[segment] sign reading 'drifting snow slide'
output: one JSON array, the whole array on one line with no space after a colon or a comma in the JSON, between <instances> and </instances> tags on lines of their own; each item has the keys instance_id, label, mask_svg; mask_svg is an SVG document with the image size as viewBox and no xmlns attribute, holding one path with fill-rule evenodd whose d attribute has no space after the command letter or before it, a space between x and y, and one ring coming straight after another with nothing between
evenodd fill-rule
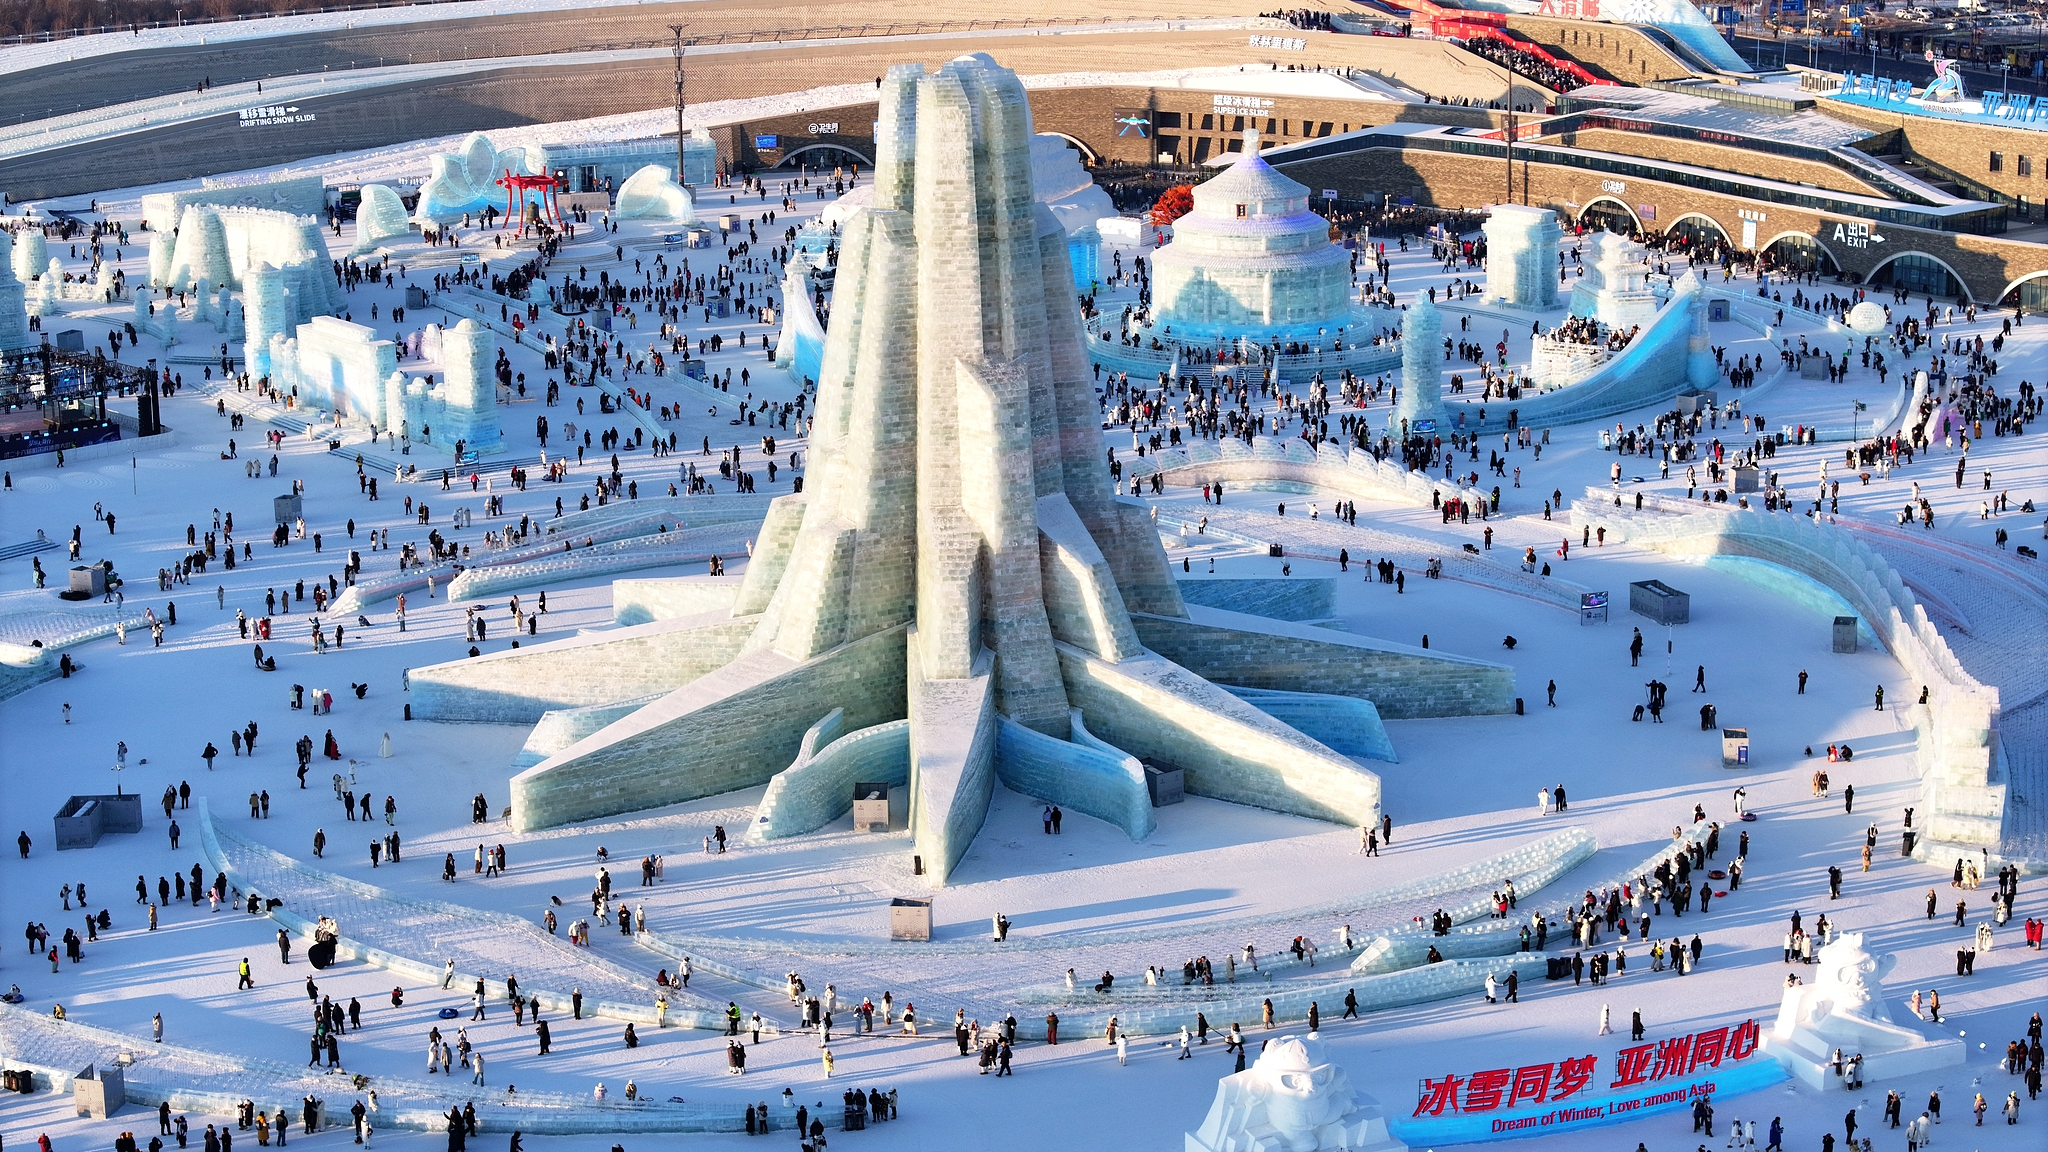
<instances>
[{"instance_id":1,"label":"sign reading 'drifting snow slide'","mask_svg":"<svg viewBox=\"0 0 2048 1152\"><path fill-rule=\"evenodd\" d=\"M309 111L303 112L296 106L262 106L239 110L239 126L243 128L310 122L315 120L316 114Z\"/></svg>"},{"instance_id":2,"label":"sign reading 'drifting snow slide'","mask_svg":"<svg viewBox=\"0 0 2048 1152\"><path fill-rule=\"evenodd\" d=\"M1755 1060L1762 1034L1754 1019L1739 1024L1622 1048L1613 1057L1611 1080L1603 1087L1599 1056L1591 1054L1554 1061L1423 1078L1417 1105L1409 1118L1389 1120L1394 1135L1409 1144L1450 1144L1553 1134L1559 1130L1620 1122L1689 1105L1698 1098L1752 1092L1786 1077L1776 1060Z\"/></svg>"}]
</instances>

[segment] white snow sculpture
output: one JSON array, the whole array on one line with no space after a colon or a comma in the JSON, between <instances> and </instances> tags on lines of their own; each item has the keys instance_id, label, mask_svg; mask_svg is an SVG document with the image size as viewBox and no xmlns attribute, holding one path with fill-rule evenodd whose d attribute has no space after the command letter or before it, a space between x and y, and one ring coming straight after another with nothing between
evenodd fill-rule
<instances>
[{"instance_id":1,"label":"white snow sculpture","mask_svg":"<svg viewBox=\"0 0 2048 1152\"><path fill-rule=\"evenodd\" d=\"M1861 335L1875 335L1883 332L1890 326L1884 307L1874 301L1866 300L1854 306L1847 315L1847 325L1853 331Z\"/></svg>"},{"instance_id":2,"label":"white snow sculpture","mask_svg":"<svg viewBox=\"0 0 2048 1152\"><path fill-rule=\"evenodd\" d=\"M29 297L28 312L41 318L57 314L63 276L60 261L51 257L39 278L34 283Z\"/></svg>"},{"instance_id":3,"label":"white snow sculpture","mask_svg":"<svg viewBox=\"0 0 2048 1152\"><path fill-rule=\"evenodd\" d=\"M1048 206L1071 236L1100 219L1118 214L1106 191L1097 185L1081 163L1081 154L1063 137L1047 132L1033 135L1030 144L1033 188L1037 199Z\"/></svg>"},{"instance_id":4,"label":"white snow sculpture","mask_svg":"<svg viewBox=\"0 0 2048 1152\"><path fill-rule=\"evenodd\" d=\"M1201 1128L1185 1136L1185 1152L1323 1152L1327 1150L1405 1152L1406 1146L1391 1137L1378 1102L1353 1090L1343 1069L1329 1061L1319 1040L1287 1036L1269 1044L1250 1069L1221 1078L1214 1102Z\"/></svg>"},{"instance_id":5,"label":"white snow sculpture","mask_svg":"<svg viewBox=\"0 0 2048 1152\"><path fill-rule=\"evenodd\" d=\"M168 285L175 288L190 288L202 281L217 283L233 283L234 277L225 226L216 211L198 206L188 206L179 226L167 279Z\"/></svg>"},{"instance_id":6,"label":"white snow sculpture","mask_svg":"<svg viewBox=\"0 0 2048 1152\"><path fill-rule=\"evenodd\" d=\"M49 260L46 238L39 228L31 228L22 232L16 238L12 256L14 277L25 283L41 276Z\"/></svg>"},{"instance_id":7,"label":"white snow sculpture","mask_svg":"<svg viewBox=\"0 0 2048 1152\"><path fill-rule=\"evenodd\" d=\"M149 270L149 284L153 287L168 287L174 251L174 238L169 232L158 230L150 233L148 266Z\"/></svg>"},{"instance_id":8,"label":"white snow sculpture","mask_svg":"<svg viewBox=\"0 0 2048 1152\"><path fill-rule=\"evenodd\" d=\"M664 220L685 223L694 222L694 199L689 190L679 185L665 166L650 164L639 169L626 179L618 190L613 215L620 219Z\"/></svg>"},{"instance_id":9,"label":"white snow sculpture","mask_svg":"<svg viewBox=\"0 0 2048 1152\"><path fill-rule=\"evenodd\" d=\"M390 238L407 236L411 227L402 199L396 191L384 185L373 184L363 187L356 219L357 238L353 251L360 253L371 251Z\"/></svg>"},{"instance_id":10,"label":"white snow sculpture","mask_svg":"<svg viewBox=\"0 0 2048 1152\"><path fill-rule=\"evenodd\" d=\"M1351 305L1350 253L1330 241L1328 221L1310 210L1310 189L1272 168L1258 153L1258 131L1247 130L1244 149L1230 165L1193 190L1194 208L1175 222L1172 241L1153 256L1156 320L1178 335L1194 337L1311 338L1355 321Z\"/></svg>"},{"instance_id":11,"label":"white snow sculpture","mask_svg":"<svg viewBox=\"0 0 2048 1152\"><path fill-rule=\"evenodd\" d=\"M1557 292L1555 272L1560 231L1554 210L1512 204L1494 206L1482 227L1487 239L1487 282L1482 298L1485 302L1544 309L1555 307Z\"/></svg>"},{"instance_id":12,"label":"white snow sculpture","mask_svg":"<svg viewBox=\"0 0 2048 1152\"><path fill-rule=\"evenodd\" d=\"M12 255L15 249L12 234L0 228L0 351L13 351L29 347L31 343L27 324L26 287L12 270Z\"/></svg>"},{"instance_id":13,"label":"white snow sculpture","mask_svg":"<svg viewBox=\"0 0 2048 1152\"><path fill-rule=\"evenodd\" d=\"M1919 1029L1894 1022L1884 1000L1880 982L1896 963L1893 954L1874 955L1866 949L1864 933L1844 933L1820 950L1818 968L1812 983L1786 988L1777 1020L1762 1046L1794 1076L1813 1088L1824 1088L1834 1077L1835 1053L1862 1060L1864 1075L1872 1079L1900 1077L1963 1063L1967 1052L1963 1040L1927 1037Z\"/></svg>"}]
</instances>

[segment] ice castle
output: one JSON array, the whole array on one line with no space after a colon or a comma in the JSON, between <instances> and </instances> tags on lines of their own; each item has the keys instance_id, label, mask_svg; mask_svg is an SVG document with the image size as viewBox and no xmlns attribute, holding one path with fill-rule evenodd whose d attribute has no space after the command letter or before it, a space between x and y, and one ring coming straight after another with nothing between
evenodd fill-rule
<instances>
[{"instance_id":1,"label":"ice castle","mask_svg":"<svg viewBox=\"0 0 2048 1152\"><path fill-rule=\"evenodd\" d=\"M1155 330L1168 327L1180 339L1246 338L1258 342L1333 339L1340 327L1371 322L1351 300L1350 254L1331 242L1329 222L1309 209L1309 188L1277 172L1259 155L1257 130L1249 130L1242 154L1226 170L1193 189L1194 209L1173 223L1173 240L1153 256Z\"/></svg>"}]
</instances>

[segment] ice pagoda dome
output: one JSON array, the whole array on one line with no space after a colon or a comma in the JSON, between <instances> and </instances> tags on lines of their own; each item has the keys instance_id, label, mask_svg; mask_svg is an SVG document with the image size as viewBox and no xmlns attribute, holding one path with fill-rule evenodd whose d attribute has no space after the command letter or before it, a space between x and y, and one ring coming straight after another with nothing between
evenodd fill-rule
<instances>
[{"instance_id":1,"label":"ice pagoda dome","mask_svg":"<svg viewBox=\"0 0 2048 1152\"><path fill-rule=\"evenodd\" d=\"M1259 134L1247 131L1243 151L1225 170L1193 190L1194 208L1174 222L1174 241L1159 250L1153 260L1157 322L1184 339L1246 338L1261 342L1334 339L1340 329L1357 321L1351 301L1350 253L1331 242L1329 222L1309 209L1309 189L1278 172L1258 154Z\"/></svg>"},{"instance_id":2,"label":"ice pagoda dome","mask_svg":"<svg viewBox=\"0 0 2048 1152\"><path fill-rule=\"evenodd\" d=\"M1307 187L1275 170L1257 151L1258 138L1256 131L1247 133L1246 150L1223 172L1195 188L1193 216L1220 219L1239 219L1292 216L1309 213Z\"/></svg>"}]
</instances>

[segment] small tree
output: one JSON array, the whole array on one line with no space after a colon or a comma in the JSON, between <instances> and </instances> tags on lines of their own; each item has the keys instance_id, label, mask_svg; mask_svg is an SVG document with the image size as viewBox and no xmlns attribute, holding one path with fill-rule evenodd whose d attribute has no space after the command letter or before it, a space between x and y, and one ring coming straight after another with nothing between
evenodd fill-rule
<instances>
[{"instance_id":1,"label":"small tree","mask_svg":"<svg viewBox=\"0 0 2048 1152\"><path fill-rule=\"evenodd\" d=\"M1170 187L1163 192L1152 209L1151 220L1154 224L1167 225L1190 212L1194 205L1191 185L1184 184Z\"/></svg>"}]
</instances>

